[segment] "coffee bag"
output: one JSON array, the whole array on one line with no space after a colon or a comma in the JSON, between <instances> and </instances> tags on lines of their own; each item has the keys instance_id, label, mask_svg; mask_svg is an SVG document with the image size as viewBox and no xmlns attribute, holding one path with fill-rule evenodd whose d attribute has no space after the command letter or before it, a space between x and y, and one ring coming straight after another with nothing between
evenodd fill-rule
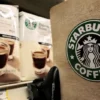
<instances>
[{"instance_id":1,"label":"coffee bag","mask_svg":"<svg viewBox=\"0 0 100 100\"><path fill-rule=\"evenodd\" d=\"M18 28L19 30L18 23L18 8L14 7L16 6L6 5L0 5L0 84L3 83L7 84L5 83L11 82L20 81L20 60L19 45L19 33L17 32L19 32Z\"/></svg>"},{"instance_id":2,"label":"coffee bag","mask_svg":"<svg viewBox=\"0 0 100 100\"><path fill-rule=\"evenodd\" d=\"M47 65L47 60L52 59L53 54L52 51L52 38L51 33L50 20L45 18L41 17L25 12L20 12L20 40L21 44L20 48L21 60L21 65L22 79L23 81L32 80L38 77L38 75L36 75L36 72L41 74L42 73L44 74L45 71L48 66Z\"/></svg>"},{"instance_id":3,"label":"coffee bag","mask_svg":"<svg viewBox=\"0 0 100 100\"><path fill-rule=\"evenodd\" d=\"M100 1L98 0L69 0L67 1L62 3L52 8L50 13L51 17L51 24L53 36L53 44L54 60L59 68L60 72L61 85L62 93L62 100L67 100L65 99L72 100L90 100L88 99L95 100L93 99L99 100L100 97L99 92L100 83L96 81L100 81L100 75L99 70L100 72L100 65L99 67L100 62L99 60L100 48L99 44L100 28L100 16L99 12L100 10L99 5L100 7ZM91 81L95 81L96 82L91 82Z\"/></svg>"}]
</instances>

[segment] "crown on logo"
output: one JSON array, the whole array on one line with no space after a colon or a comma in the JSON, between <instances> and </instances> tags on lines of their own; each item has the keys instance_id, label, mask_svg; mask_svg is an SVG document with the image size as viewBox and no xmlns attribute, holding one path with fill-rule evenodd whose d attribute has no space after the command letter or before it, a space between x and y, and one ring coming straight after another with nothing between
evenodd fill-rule
<instances>
[{"instance_id":1,"label":"crown on logo","mask_svg":"<svg viewBox=\"0 0 100 100\"><path fill-rule=\"evenodd\" d=\"M83 42L85 44L92 43L96 43L98 41L94 38L93 40L91 36L88 36L86 41L85 39Z\"/></svg>"}]
</instances>

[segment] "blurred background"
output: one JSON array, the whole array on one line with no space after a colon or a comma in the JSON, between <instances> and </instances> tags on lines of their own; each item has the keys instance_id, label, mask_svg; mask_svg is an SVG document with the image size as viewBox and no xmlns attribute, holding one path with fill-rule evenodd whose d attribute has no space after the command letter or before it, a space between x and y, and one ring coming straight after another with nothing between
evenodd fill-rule
<instances>
[{"instance_id":1,"label":"blurred background","mask_svg":"<svg viewBox=\"0 0 100 100\"><path fill-rule=\"evenodd\" d=\"M0 0L0 4L8 4L19 5L19 9L22 10L26 11L27 12L35 14L43 17L47 18L51 17L49 15L50 8L57 4L61 3L61 2L65 0Z\"/></svg>"}]
</instances>

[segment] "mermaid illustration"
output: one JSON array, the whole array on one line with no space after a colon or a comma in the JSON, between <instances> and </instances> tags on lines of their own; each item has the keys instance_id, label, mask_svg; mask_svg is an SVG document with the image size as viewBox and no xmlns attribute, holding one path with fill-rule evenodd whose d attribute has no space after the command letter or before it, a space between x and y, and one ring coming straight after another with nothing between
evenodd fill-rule
<instances>
[{"instance_id":1,"label":"mermaid illustration","mask_svg":"<svg viewBox=\"0 0 100 100\"><path fill-rule=\"evenodd\" d=\"M84 45L82 46L83 48L83 55L81 59L80 58L81 61L86 67L94 69L95 68L99 68L100 66L100 59L99 46L96 42L98 41L94 39L90 39L93 37L89 37L87 38L89 39L84 41Z\"/></svg>"}]
</instances>

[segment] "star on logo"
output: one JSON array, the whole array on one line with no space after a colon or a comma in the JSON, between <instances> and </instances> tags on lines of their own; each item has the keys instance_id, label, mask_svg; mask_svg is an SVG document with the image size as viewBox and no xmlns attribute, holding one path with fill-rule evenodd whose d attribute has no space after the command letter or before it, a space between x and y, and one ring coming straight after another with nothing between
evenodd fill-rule
<instances>
[{"instance_id":1,"label":"star on logo","mask_svg":"<svg viewBox=\"0 0 100 100\"><path fill-rule=\"evenodd\" d=\"M89 42L92 38L90 35L88 38Z\"/></svg>"},{"instance_id":2,"label":"star on logo","mask_svg":"<svg viewBox=\"0 0 100 100\"><path fill-rule=\"evenodd\" d=\"M72 59L74 59L74 56L72 55L69 57Z\"/></svg>"}]
</instances>

